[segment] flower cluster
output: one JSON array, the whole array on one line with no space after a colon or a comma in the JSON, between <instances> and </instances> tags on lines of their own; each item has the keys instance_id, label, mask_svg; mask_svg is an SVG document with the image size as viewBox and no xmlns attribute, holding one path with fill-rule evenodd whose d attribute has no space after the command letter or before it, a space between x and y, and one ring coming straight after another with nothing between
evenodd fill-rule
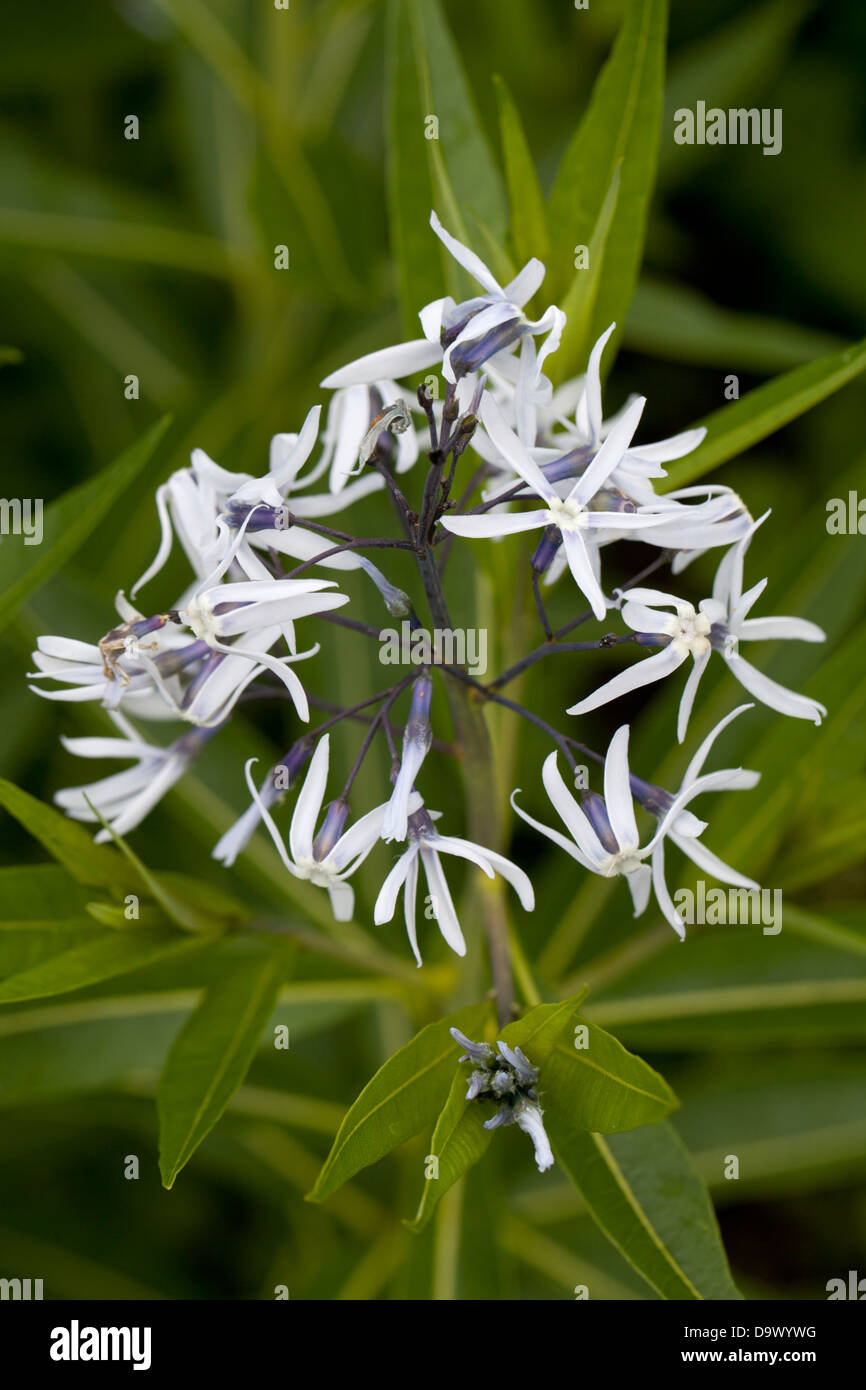
<instances>
[{"instance_id":1,"label":"flower cluster","mask_svg":"<svg viewBox=\"0 0 866 1390\"><path fill-rule=\"evenodd\" d=\"M554 1159L543 1123L543 1114L535 1086L539 1075L519 1047L512 1048L499 1040L495 1050L490 1044L473 1042L453 1026L449 1031L454 1039L467 1050L459 1061L472 1061L474 1065L466 1095L467 1100L485 1099L497 1101L498 1108L493 1116L484 1122L484 1128L489 1130L515 1123L532 1137L538 1170L543 1173L553 1165Z\"/></svg>"},{"instance_id":2,"label":"flower cluster","mask_svg":"<svg viewBox=\"0 0 866 1390\"><path fill-rule=\"evenodd\" d=\"M527 873L492 847L444 833L416 785L433 744L434 675L483 701L498 700L551 738L540 779L563 830L539 822L511 795L515 811L591 874L626 877L637 916L654 892L659 908L680 936L685 933L665 883L664 850L669 842L722 882L756 887L703 844L707 825L688 808L702 792L752 788L758 774L739 768L702 772L716 738L750 703L723 718L695 754L677 792L655 787L630 772L628 724L617 729L603 758L603 791L571 792L559 768L560 757L575 768L576 739L499 694L506 681L553 651L569 651L562 638L581 623L618 613L628 633L574 645L603 648L621 642L652 650L564 711L576 717L671 675L692 658L679 709L677 737L683 743L701 677L715 651L752 698L788 716L822 722L823 706L772 681L741 655L741 644L771 639L824 640L819 627L794 617L751 617L767 580L743 589L746 553L760 524L730 488L709 484L658 492L665 466L699 446L705 431L695 428L651 444L635 440L646 401L638 396L604 418L600 369L613 324L592 347L585 374L555 389L543 369L560 342L566 316L554 305L533 316L526 310L544 280L544 265L533 259L503 287L478 257L447 232L433 213L431 228L478 290L460 303L447 296L420 309L421 338L369 354L331 373L321 384L332 393L324 424L315 405L297 432L274 437L263 476L227 471L200 449L155 492L161 539L154 560L126 595L119 592L110 630L96 643L52 635L38 639L31 688L46 699L100 703L119 736L65 739L66 749L83 758L127 760L126 770L56 794L67 814L101 826L96 838L129 833L190 767L242 701L287 699L299 726L310 726L311 706L335 708L308 690L298 668L344 625L377 639L378 631L337 612L350 602L349 582L373 583L387 611L420 627L413 600L371 560L403 550L417 561L419 580L437 625L449 626L442 580L453 539L478 542L537 532L528 575L546 642L486 687L462 668L425 666L297 734L285 757L259 782L246 764L249 807L217 844L213 856L230 866L261 824L289 874L325 888L338 921L353 917L352 875L377 848L392 857L372 912L376 925L392 921L401 891L408 940L420 966L416 911L420 867L440 933L459 956L467 949L443 868L443 857L456 856L508 881L527 912L535 905ZM525 1058L500 1046L500 1058L484 1056L485 1095L510 1081L500 1113L532 1132L541 1163L543 1130ZM698 554L720 552L712 595L697 605L640 581L667 563L676 577ZM399 536L362 537L324 523L374 492L387 493L403 529ZM394 785L356 819L350 813L350 793L361 762L375 736L388 741ZM329 803L330 728L349 717L367 724L357 762ZM623 539L645 543L653 557L647 569L622 590L607 587L602 560L606 548ZM162 571L177 545L191 570L187 587L168 608L140 612L138 596ZM543 592L558 581L574 587L575 616L563 631L551 631ZM274 815L308 763L285 839ZM641 844L635 805L656 817L655 832ZM469 449L477 456L458 495L454 480ZM409 706L402 729L393 723L395 704L405 693ZM403 480L423 471L411 507ZM432 371L414 395L407 378Z\"/></svg>"}]
</instances>

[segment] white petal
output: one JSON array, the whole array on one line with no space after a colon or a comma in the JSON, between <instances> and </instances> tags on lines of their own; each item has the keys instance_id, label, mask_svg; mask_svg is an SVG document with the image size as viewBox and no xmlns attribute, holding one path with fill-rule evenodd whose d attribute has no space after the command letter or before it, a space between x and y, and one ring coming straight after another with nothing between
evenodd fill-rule
<instances>
[{"instance_id":1,"label":"white petal","mask_svg":"<svg viewBox=\"0 0 866 1390\"><path fill-rule=\"evenodd\" d=\"M319 740L303 784L297 798L289 832L289 843L292 856L296 862L303 862L313 857L313 842L327 783L329 766L329 734L325 734Z\"/></svg>"},{"instance_id":2,"label":"white petal","mask_svg":"<svg viewBox=\"0 0 866 1390\"><path fill-rule=\"evenodd\" d=\"M605 347L616 326L613 322L595 343L589 357L584 389L585 408L589 433L589 442L595 445L600 442L602 429L602 400L600 370L601 358Z\"/></svg>"},{"instance_id":3,"label":"white petal","mask_svg":"<svg viewBox=\"0 0 866 1390\"><path fill-rule=\"evenodd\" d=\"M697 838L682 837L673 833L670 837L687 856L704 871L720 881L736 886L752 889L760 888L758 883L729 866L711 851Z\"/></svg>"},{"instance_id":4,"label":"white petal","mask_svg":"<svg viewBox=\"0 0 866 1390\"><path fill-rule=\"evenodd\" d=\"M381 925L390 921L393 917L399 892L407 877L411 864L418 855L418 842L412 842L407 849L399 858L393 866L382 885L374 907L374 925Z\"/></svg>"},{"instance_id":5,"label":"white petal","mask_svg":"<svg viewBox=\"0 0 866 1390\"><path fill-rule=\"evenodd\" d=\"M141 587L145 585L154 575L160 571L166 562L171 550L173 538L173 533L167 505L167 485L162 485L156 489L155 497L160 527L160 541L156 555L150 565L132 587L130 593L133 598Z\"/></svg>"},{"instance_id":6,"label":"white petal","mask_svg":"<svg viewBox=\"0 0 866 1390\"><path fill-rule=\"evenodd\" d=\"M705 437L707 432L703 426L682 432L654 444L636 446L630 451L640 459L660 463L672 461L685 456L698 447Z\"/></svg>"},{"instance_id":7,"label":"white petal","mask_svg":"<svg viewBox=\"0 0 866 1390\"><path fill-rule=\"evenodd\" d=\"M543 282L545 275L545 265L536 258L531 258L511 281L506 285L502 291L506 299L516 306L522 308L534 295L538 290Z\"/></svg>"},{"instance_id":8,"label":"white petal","mask_svg":"<svg viewBox=\"0 0 866 1390\"><path fill-rule=\"evenodd\" d=\"M566 785L559 771L557 753L551 753L545 760L542 771L542 780L550 800L577 845L590 862L598 866L606 863L610 856L602 844L593 826Z\"/></svg>"},{"instance_id":9,"label":"white petal","mask_svg":"<svg viewBox=\"0 0 866 1390\"><path fill-rule=\"evenodd\" d=\"M634 917L638 917L645 911L649 898L652 886L652 874L649 865L640 865L636 868L624 875L631 894L634 910Z\"/></svg>"},{"instance_id":10,"label":"white petal","mask_svg":"<svg viewBox=\"0 0 866 1390\"><path fill-rule=\"evenodd\" d=\"M504 295L502 289L480 257L444 229L436 213L432 211L430 217L430 226L458 263L489 293L500 298ZM544 272L542 266L542 277Z\"/></svg>"},{"instance_id":11,"label":"white petal","mask_svg":"<svg viewBox=\"0 0 866 1390\"><path fill-rule=\"evenodd\" d=\"M607 615L607 604L602 590L596 578L586 543L578 531L562 530L561 534L568 566L577 585L588 601L596 618L600 621Z\"/></svg>"},{"instance_id":12,"label":"white petal","mask_svg":"<svg viewBox=\"0 0 866 1390\"><path fill-rule=\"evenodd\" d=\"M515 890L525 911L534 911L535 901L534 890L527 874L518 866L506 857L486 848L483 853L490 864Z\"/></svg>"},{"instance_id":13,"label":"white petal","mask_svg":"<svg viewBox=\"0 0 866 1390\"><path fill-rule=\"evenodd\" d=\"M442 526L453 534L469 538L487 538L519 533L539 528L548 525L548 517L546 511L533 510L524 512L499 513L491 512L474 516L443 516Z\"/></svg>"},{"instance_id":14,"label":"white petal","mask_svg":"<svg viewBox=\"0 0 866 1390\"><path fill-rule=\"evenodd\" d=\"M666 885L664 870L664 841L659 841L652 853L652 872L653 886L657 902L664 915L681 940L685 939L685 928L682 918L677 912Z\"/></svg>"},{"instance_id":15,"label":"white petal","mask_svg":"<svg viewBox=\"0 0 866 1390\"><path fill-rule=\"evenodd\" d=\"M420 854L430 892L432 896L435 915L440 932L447 943L458 956L466 955L466 945L443 870L435 849L421 842Z\"/></svg>"},{"instance_id":16,"label":"white petal","mask_svg":"<svg viewBox=\"0 0 866 1390\"><path fill-rule=\"evenodd\" d=\"M754 708L754 703L746 703L739 706L717 723L713 729L703 741L687 767L682 783L683 787L696 780L717 738L729 724L743 713Z\"/></svg>"},{"instance_id":17,"label":"white petal","mask_svg":"<svg viewBox=\"0 0 866 1390\"><path fill-rule=\"evenodd\" d=\"M336 880L327 885L332 909L335 920L339 922L346 922L352 919L354 904L354 891L349 884Z\"/></svg>"},{"instance_id":18,"label":"white petal","mask_svg":"<svg viewBox=\"0 0 866 1390\"><path fill-rule=\"evenodd\" d=\"M261 818L270 833L272 840L285 867L295 877L304 877L290 858L278 829L268 809L263 802L252 778L251 768L259 760L251 757L245 765L245 777L249 791L253 801L257 807Z\"/></svg>"},{"instance_id":19,"label":"white petal","mask_svg":"<svg viewBox=\"0 0 866 1390\"><path fill-rule=\"evenodd\" d=\"M553 486L545 477L522 442L509 426L501 410L491 395L486 393L480 406L480 418L491 441L508 464L536 493L547 501L558 500L558 495Z\"/></svg>"},{"instance_id":20,"label":"white petal","mask_svg":"<svg viewBox=\"0 0 866 1390\"><path fill-rule=\"evenodd\" d=\"M689 653L681 652L672 644L652 656L639 661L615 676L590 695L567 710L568 714L581 714L600 707L611 700L661 679L676 670L685 660Z\"/></svg>"},{"instance_id":21,"label":"white petal","mask_svg":"<svg viewBox=\"0 0 866 1390\"><path fill-rule=\"evenodd\" d=\"M729 670L745 688L760 701L778 712L798 718L808 719L819 726L828 712L823 705L807 696L791 691L765 675L740 656L726 657Z\"/></svg>"},{"instance_id":22,"label":"white petal","mask_svg":"<svg viewBox=\"0 0 866 1390\"><path fill-rule=\"evenodd\" d=\"M328 375L320 384L324 388L334 389L358 385L371 385L383 377L401 379L441 362L443 354L438 342L432 343L423 338L367 354Z\"/></svg>"},{"instance_id":23,"label":"white petal","mask_svg":"<svg viewBox=\"0 0 866 1390\"><path fill-rule=\"evenodd\" d=\"M811 642L821 642L826 640L826 633L816 624L802 618L780 616L757 619L747 619L739 625L737 635L742 640L796 639Z\"/></svg>"},{"instance_id":24,"label":"white petal","mask_svg":"<svg viewBox=\"0 0 866 1390\"><path fill-rule=\"evenodd\" d=\"M573 842L557 830L539 821L523 810L514 799L520 789L515 789L510 798L512 807L519 816L528 824L551 840L585 868L596 873L601 872L600 868L583 855Z\"/></svg>"},{"instance_id":25,"label":"white petal","mask_svg":"<svg viewBox=\"0 0 866 1390\"><path fill-rule=\"evenodd\" d=\"M700 680L711 656L711 647L693 657L693 665L686 682L681 699L678 712L677 729L677 737L680 744L684 741L690 717Z\"/></svg>"},{"instance_id":26,"label":"white petal","mask_svg":"<svg viewBox=\"0 0 866 1390\"><path fill-rule=\"evenodd\" d=\"M416 916L417 890L419 873L418 864L418 857L416 853L410 857L407 870L404 897L404 918L409 942L418 966L422 966L422 960L418 946Z\"/></svg>"},{"instance_id":27,"label":"white petal","mask_svg":"<svg viewBox=\"0 0 866 1390\"><path fill-rule=\"evenodd\" d=\"M569 496L586 505L607 480L610 474L621 461L632 440L647 400L640 396L628 410L607 437L583 474L574 485Z\"/></svg>"},{"instance_id":28,"label":"white petal","mask_svg":"<svg viewBox=\"0 0 866 1390\"><path fill-rule=\"evenodd\" d=\"M629 728L627 724L617 729L609 744L604 766L604 797L612 830L621 849L637 846L639 839L630 784L630 775L628 759Z\"/></svg>"}]
</instances>

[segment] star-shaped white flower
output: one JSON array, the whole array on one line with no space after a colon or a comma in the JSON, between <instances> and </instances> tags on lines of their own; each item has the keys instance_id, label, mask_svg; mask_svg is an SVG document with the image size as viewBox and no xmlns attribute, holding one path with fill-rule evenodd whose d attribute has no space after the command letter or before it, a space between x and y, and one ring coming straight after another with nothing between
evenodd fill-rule
<instances>
[{"instance_id":1,"label":"star-shaped white flower","mask_svg":"<svg viewBox=\"0 0 866 1390\"><path fill-rule=\"evenodd\" d=\"M743 594L743 558L752 536L768 512L723 557L715 578L712 598L702 600L697 609L690 602L652 588L634 588L623 593L622 616L628 626L648 639L655 635L664 649L619 673L590 695L568 709L568 714L581 714L597 708L622 695L664 678L691 657L694 664L684 689L679 709L677 731L679 743L684 740L698 685L713 650L718 651L739 683L761 702L783 714L820 724L827 711L819 702L781 686L740 656L740 642L775 639L795 639L813 642L825 641L825 632L814 623L795 617L752 619L747 616L768 582L764 579ZM663 611L673 607L673 615Z\"/></svg>"},{"instance_id":2,"label":"star-shaped white flower","mask_svg":"<svg viewBox=\"0 0 866 1390\"><path fill-rule=\"evenodd\" d=\"M100 815L112 829L101 828L95 838L98 843L111 840L111 831L122 837L139 825L195 760L207 740L216 730L189 730L171 744L162 746L148 742L120 712L109 715L123 737L97 737L61 738L61 743L68 752L83 758L131 760L133 766L87 785L59 790L53 798L70 818L86 823L96 823Z\"/></svg>"},{"instance_id":3,"label":"star-shaped white flower","mask_svg":"<svg viewBox=\"0 0 866 1390\"><path fill-rule=\"evenodd\" d=\"M604 618L608 605L597 576L598 560L596 533L613 531L622 535L653 524L653 516L634 509L631 513L592 510L592 503L620 462L633 439L646 399L637 400L617 423L563 499L516 434L509 427L495 401L486 397L481 407L481 418L492 442L520 478L546 503L544 509L512 512L493 511L475 515L442 517L442 526L457 535L471 538L492 537L550 527L558 529L570 572L598 618Z\"/></svg>"},{"instance_id":4,"label":"star-shaped white flower","mask_svg":"<svg viewBox=\"0 0 866 1390\"><path fill-rule=\"evenodd\" d=\"M564 850L584 868L602 877L624 876L631 892L635 917L643 913L650 898L654 871L663 891L657 893L658 905L681 939L685 930L663 883L663 855L653 857L666 836L676 835L681 847L702 833L707 826L685 810L690 802L701 793L724 788L754 785L754 775L738 768L698 775L714 739L730 719L721 722L698 752L677 794L660 793L666 799L658 808L659 827L645 845L641 845L634 810L634 791L628 761L629 725L620 726L610 742L604 765L604 796L585 791L579 804L559 772L556 752L550 754L543 765L542 780L551 803L568 831L567 835L535 819L516 803L517 790L511 795L512 806L522 818ZM705 865L710 859L722 865L705 850ZM653 867L644 862L653 858Z\"/></svg>"},{"instance_id":5,"label":"star-shaped white flower","mask_svg":"<svg viewBox=\"0 0 866 1390\"><path fill-rule=\"evenodd\" d=\"M348 814L348 804L340 798L327 808L321 828L317 834L328 777L329 763L329 735L325 733L319 741L304 782L298 794L289 830L289 844L287 848L270 812L254 783L251 770L257 759L249 759L245 768L246 783L261 819L266 826L284 866L295 877L307 880L328 891L334 916L337 921L350 921L354 907L354 892L348 880L362 864L379 840L387 803L380 805L344 829Z\"/></svg>"},{"instance_id":6,"label":"star-shaped white flower","mask_svg":"<svg viewBox=\"0 0 866 1390\"><path fill-rule=\"evenodd\" d=\"M419 863L424 871L435 920L443 937L456 954L465 956L466 946L439 856L449 854L474 862L491 879L499 872L514 888L525 910L530 911L534 908L534 893L528 876L514 863L498 853L458 837L439 835L433 823L442 813L426 811L419 796L417 809L413 797L408 822L408 847L396 862L383 883L374 908L374 923L380 925L392 920L400 890L404 887L404 918L411 947L420 968L422 961L417 942L416 909Z\"/></svg>"},{"instance_id":7,"label":"star-shaped white flower","mask_svg":"<svg viewBox=\"0 0 866 1390\"><path fill-rule=\"evenodd\" d=\"M536 321L528 319L522 310L542 284L546 267L533 257L510 283L502 287L480 257L444 229L434 210L430 217L430 226L455 259L477 282L483 293L457 305L450 296L432 302L419 311L424 337L371 353L331 373L320 384L326 388L343 388L355 385L368 385L382 379L400 379L439 364L447 381L454 383L458 376L478 370L490 360L512 353L525 334L546 335L538 356L538 366L558 346L566 316L553 305Z\"/></svg>"}]
</instances>

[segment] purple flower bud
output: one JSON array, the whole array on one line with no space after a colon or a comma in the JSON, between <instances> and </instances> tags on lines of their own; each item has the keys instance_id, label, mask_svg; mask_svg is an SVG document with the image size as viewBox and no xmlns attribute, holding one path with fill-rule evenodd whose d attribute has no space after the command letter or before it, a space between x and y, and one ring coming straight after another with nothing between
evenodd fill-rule
<instances>
[{"instance_id":1,"label":"purple flower bud","mask_svg":"<svg viewBox=\"0 0 866 1390\"><path fill-rule=\"evenodd\" d=\"M190 683L185 692L180 707L185 710L189 708L208 680L216 671L225 659L225 654L211 651L204 661L201 667Z\"/></svg>"},{"instance_id":2,"label":"purple flower bud","mask_svg":"<svg viewBox=\"0 0 866 1390\"><path fill-rule=\"evenodd\" d=\"M549 482L553 483L579 476L594 456L595 450L589 446L580 446L564 454L559 458L550 463L542 466L542 471Z\"/></svg>"},{"instance_id":3,"label":"purple flower bud","mask_svg":"<svg viewBox=\"0 0 866 1390\"><path fill-rule=\"evenodd\" d=\"M562 535L560 529L554 525L545 528L540 541L531 559L532 570L538 575L542 574L548 569L561 545L562 541Z\"/></svg>"},{"instance_id":4,"label":"purple flower bud","mask_svg":"<svg viewBox=\"0 0 866 1390\"><path fill-rule=\"evenodd\" d=\"M320 862L328 855L343 833L348 815L349 809L348 803L341 798L330 803L326 810L322 825L313 842L313 856L316 861Z\"/></svg>"},{"instance_id":5,"label":"purple flower bud","mask_svg":"<svg viewBox=\"0 0 866 1390\"><path fill-rule=\"evenodd\" d=\"M633 774L630 774L630 785L633 797L647 810L660 819L666 814L672 803L673 798L667 791L647 782Z\"/></svg>"},{"instance_id":6,"label":"purple flower bud","mask_svg":"<svg viewBox=\"0 0 866 1390\"><path fill-rule=\"evenodd\" d=\"M592 510L595 511L634 514L637 510L637 504L625 494L616 489L606 488L596 493L592 500Z\"/></svg>"},{"instance_id":7,"label":"purple flower bud","mask_svg":"<svg viewBox=\"0 0 866 1390\"><path fill-rule=\"evenodd\" d=\"M494 327L476 340L462 344L451 353L450 361L456 376L466 375L475 371L493 356L519 339L526 331L526 326L518 316Z\"/></svg>"},{"instance_id":8,"label":"purple flower bud","mask_svg":"<svg viewBox=\"0 0 866 1390\"><path fill-rule=\"evenodd\" d=\"M484 1122L483 1127L489 1131L502 1126L514 1123L516 1118L514 1111L509 1104L505 1104L488 1120Z\"/></svg>"},{"instance_id":9,"label":"purple flower bud","mask_svg":"<svg viewBox=\"0 0 866 1390\"><path fill-rule=\"evenodd\" d=\"M619 846L611 826L604 797L591 791L584 791L581 798L581 806L602 844L610 853L615 854L619 852Z\"/></svg>"},{"instance_id":10,"label":"purple flower bud","mask_svg":"<svg viewBox=\"0 0 866 1390\"><path fill-rule=\"evenodd\" d=\"M492 1047L486 1043L476 1043L469 1039L458 1028L452 1027L449 1030L451 1035L458 1044L466 1049L466 1056L459 1058L460 1061L470 1059L474 1061L488 1063L494 1060L495 1055Z\"/></svg>"}]
</instances>

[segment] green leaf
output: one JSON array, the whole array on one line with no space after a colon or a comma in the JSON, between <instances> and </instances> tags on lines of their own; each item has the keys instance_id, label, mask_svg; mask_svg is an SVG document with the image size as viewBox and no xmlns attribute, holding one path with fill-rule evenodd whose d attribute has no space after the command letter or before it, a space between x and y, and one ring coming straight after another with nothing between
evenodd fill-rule
<instances>
[{"instance_id":1,"label":"green leaf","mask_svg":"<svg viewBox=\"0 0 866 1390\"><path fill-rule=\"evenodd\" d=\"M391 249L396 261L399 299L407 337L419 336L418 310L441 294L440 262L429 225L429 215L434 202L424 132L424 112L421 100L421 88L416 71L411 19L405 0L388 0L386 66L388 87L387 110L387 149L388 203Z\"/></svg>"},{"instance_id":2,"label":"green leaf","mask_svg":"<svg viewBox=\"0 0 866 1390\"><path fill-rule=\"evenodd\" d=\"M741 1297L731 1279L711 1201L683 1143L669 1124L664 1123L609 1137L585 1133L567 1112L551 1106L544 1116L555 1155L586 1202L598 1226L624 1256L662 1298L681 1300L735 1300Z\"/></svg>"},{"instance_id":3,"label":"green leaf","mask_svg":"<svg viewBox=\"0 0 866 1390\"><path fill-rule=\"evenodd\" d=\"M809 362L842 346L841 340L829 334L778 319L724 308L687 284L643 275L637 287L626 318L623 342L629 349L672 361L759 373L781 372Z\"/></svg>"},{"instance_id":4,"label":"green leaf","mask_svg":"<svg viewBox=\"0 0 866 1390\"><path fill-rule=\"evenodd\" d=\"M79 926L86 922L88 893L61 866L48 864L8 866L0 867L0 926L4 931L24 928L53 931L69 921Z\"/></svg>"},{"instance_id":5,"label":"green leaf","mask_svg":"<svg viewBox=\"0 0 866 1390\"><path fill-rule=\"evenodd\" d=\"M866 367L866 339L859 343L779 376L714 412L699 423L707 428L707 436L695 451L669 468L665 489L680 487L701 477L725 461L742 453L816 405L857 377Z\"/></svg>"},{"instance_id":6,"label":"green leaf","mask_svg":"<svg viewBox=\"0 0 866 1390\"><path fill-rule=\"evenodd\" d=\"M0 630L10 621L25 599L69 561L152 457L171 420L167 416L149 429L144 436L97 476L81 484L44 508L41 544L27 545L25 536L4 536L0 547Z\"/></svg>"},{"instance_id":7,"label":"green leaf","mask_svg":"<svg viewBox=\"0 0 866 1390\"><path fill-rule=\"evenodd\" d=\"M848 1181L856 1182L866 1160L866 1067L861 1049L838 1054L824 1049L796 1049L786 1054L715 1057L704 1065L690 1066L683 1110L675 1123L705 1181L717 1192L717 1201L737 1202L769 1192L776 1201L783 1192L810 1192ZM740 1159L736 1183L725 1176L730 1154Z\"/></svg>"},{"instance_id":8,"label":"green leaf","mask_svg":"<svg viewBox=\"0 0 866 1390\"><path fill-rule=\"evenodd\" d=\"M556 1040L546 1061L538 1083L544 1106L551 1114L566 1112L573 1128L609 1134L659 1122L678 1105L677 1098L662 1077L640 1058L629 1052L611 1035L595 1025L580 1020L574 1038Z\"/></svg>"},{"instance_id":9,"label":"green leaf","mask_svg":"<svg viewBox=\"0 0 866 1390\"><path fill-rule=\"evenodd\" d=\"M471 88L464 72L459 51L450 32L439 0L408 0L419 49L429 70L431 105L424 114L437 116L439 140L426 140L428 146L440 146L457 202L464 213L477 213L501 242L506 224L506 202L501 176L494 160L473 99Z\"/></svg>"},{"instance_id":10,"label":"green leaf","mask_svg":"<svg viewBox=\"0 0 866 1390\"><path fill-rule=\"evenodd\" d=\"M550 225L557 228L558 238L551 265L550 291L554 297L563 295L572 281L574 245L589 245L618 165L623 164L616 210L607 241L603 276L592 318L591 339L595 339L614 320L618 325L618 339L637 278L657 160L663 96L667 10L666 0L629 0L625 18L608 60L597 79L588 108L567 149L551 194L549 209ZM605 358L608 368L616 352L611 348Z\"/></svg>"},{"instance_id":11,"label":"green leaf","mask_svg":"<svg viewBox=\"0 0 866 1390\"><path fill-rule=\"evenodd\" d=\"M58 1000L38 1006L0 1010L0 1104L12 1105L121 1086L145 1078L155 1086L171 1042L202 996L198 987ZM303 984L284 989L271 1018L290 1028L292 1045L299 1039L330 1030L346 1018L383 997L382 983L331 981L328 987ZM219 955L216 951L198 954L196 973L210 974ZM182 940L194 949L201 939L186 936Z\"/></svg>"},{"instance_id":12,"label":"green leaf","mask_svg":"<svg viewBox=\"0 0 866 1390\"><path fill-rule=\"evenodd\" d=\"M7 781L0 779L0 803L79 883L108 888L120 887L126 877L121 857L107 847L95 844L91 835L79 824Z\"/></svg>"},{"instance_id":13,"label":"green leaf","mask_svg":"<svg viewBox=\"0 0 866 1390\"><path fill-rule=\"evenodd\" d=\"M561 306L566 314L566 322L559 348L555 356L555 363L551 368L557 382L564 380L586 367L586 361L593 342L592 323L602 279L606 246L618 198L621 165L617 164L590 239L588 249L588 265L583 269L577 268L569 291Z\"/></svg>"},{"instance_id":14,"label":"green leaf","mask_svg":"<svg viewBox=\"0 0 866 1390\"><path fill-rule=\"evenodd\" d=\"M203 939L170 931L149 929L120 932L115 930L61 952L30 968L9 976L0 983L0 1004L64 994L132 971L176 955L195 945L204 944Z\"/></svg>"},{"instance_id":15,"label":"green leaf","mask_svg":"<svg viewBox=\"0 0 866 1390\"><path fill-rule=\"evenodd\" d=\"M158 1108L160 1128L160 1170L164 1187L170 1189L182 1168L218 1121L230 1099L243 1081L275 1004L280 985L287 971L287 954L281 951L233 968L204 994L204 998L182 1027L169 1052L158 1086Z\"/></svg>"},{"instance_id":16,"label":"green leaf","mask_svg":"<svg viewBox=\"0 0 866 1390\"><path fill-rule=\"evenodd\" d=\"M510 1047L521 1047L533 1066L540 1067L547 1059L561 1036L570 1026L577 1010L586 997L588 989L584 988L578 993L560 1002L538 1005L529 1010L518 1020L508 1025L498 1033L498 1037Z\"/></svg>"},{"instance_id":17,"label":"green leaf","mask_svg":"<svg viewBox=\"0 0 866 1390\"><path fill-rule=\"evenodd\" d=\"M434 1122L452 1083L460 1054L449 1030L453 1025L471 1037L478 1037L490 1012L487 1003L470 1006L427 1026L384 1064L367 1085L347 1112L308 1201L322 1202L363 1168L376 1162L392 1150Z\"/></svg>"},{"instance_id":18,"label":"green leaf","mask_svg":"<svg viewBox=\"0 0 866 1390\"><path fill-rule=\"evenodd\" d=\"M534 256L546 262L549 257L549 235L545 203L519 114L506 84L500 76L494 75L494 81L499 103L500 127L509 203L509 234L514 251L520 263L524 263Z\"/></svg>"},{"instance_id":19,"label":"green leaf","mask_svg":"<svg viewBox=\"0 0 866 1390\"><path fill-rule=\"evenodd\" d=\"M118 836L96 807L88 800L87 804L111 836L123 856L132 866L143 887L149 892L170 919L185 931L207 935L217 931L226 924L212 918L209 912L199 910L192 880L186 880L182 897L168 888L157 876L152 873L122 837Z\"/></svg>"},{"instance_id":20,"label":"green leaf","mask_svg":"<svg viewBox=\"0 0 866 1390\"><path fill-rule=\"evenodd\" d=\"M440 1200L459 1178L483 1157L493 1137L493 1131L484 1129L484 1122L496 1111L495 1103L482 1100L466 1101L469 1070L462 1067L454 1077L448 1097L436 1123L431 1142L429 1158L437 1159L437 1165L430 1169L436 1176L426 1177L428 1160L425 1160L425 1187L414 1219L403 1224L416 1233L420 1232L430 1219Z\"/></svg>"}]
</instances>

